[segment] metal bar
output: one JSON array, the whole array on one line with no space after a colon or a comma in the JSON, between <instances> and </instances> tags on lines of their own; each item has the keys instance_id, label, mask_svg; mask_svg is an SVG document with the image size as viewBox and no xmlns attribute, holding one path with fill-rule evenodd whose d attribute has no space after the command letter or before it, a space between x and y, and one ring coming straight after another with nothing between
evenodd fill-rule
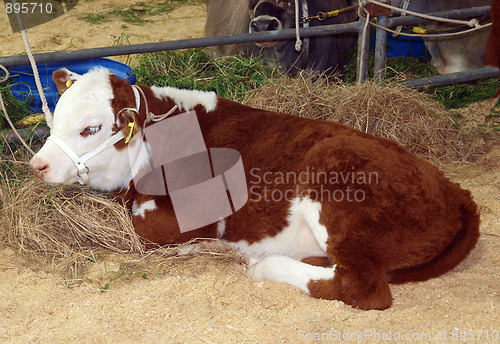
<instances>
[{"instance_id":1,"label":"metal bar","mask_svg":"<svg viewBox=\"0 0 500 344\"><path fill-rule=\"evenodd\" d=\"M125 55L163 51L230 44L291 39L295 39L295 29L288 29L272 31L224 36L207 37L150 43L136 44L68 51L34 54L35 60L39 63L43 63L73 60L111 56ZM316 36L322 36L350 32L359 33L360 21L350 23L310 27L300 29L300 35L303 37ZM0 57L0 64L8 67L12 66L28 64L29 62L26 55Z\"/></svg>"},{"instance_id":2,"label":"metal bar","mask_svg":"<svg viewBox=\"0 0 500 344\"><path fill-rule=\"evenodd\" d=\"M454 10L437 12L429 13L424 14L450 19L460 19L476 17L480 17L489 14L491 10L491 6L483 6L479 7L475 7L467 9L458 9ZM428 22L432 22L432 20L429 20L412 16L411 15L407 15L403 17L390 18L388 21L388 28L395 27L402 25L412 25L420 23Z\"/></svg>"},{"instance_id":3,"label":"metal bar","mask_svg":"<svg viewBox=\"0 0 500 344\"><path fill-rule=\"evenodd\" d=\"M24 140L26 140L29 138L34 142L47 138L50 134L50 129L46 126L39 126L35 128L26 128L18 129L19 133ZM0 142L5 139L5 143L15 149L16 146L21 145L21 143L18 138L13 131L9 130L5 130L0 133Z\"/></svg>"},{"instance_id":4,"label":"metal bar","mask_svg":"<svg viewBox=\"0 0 500 344\"><path fill-rule=\"evenodd\" d=\"M467 82L475 80L489 78L493 77L500 76L500 70L496 67L484 67L478 69L454 73L435 76L422 79L409 80L407 81L397 83L397 85L403 86L409 88L420 89L427 87L434 87Z\"/></svg>"}]
</instances>

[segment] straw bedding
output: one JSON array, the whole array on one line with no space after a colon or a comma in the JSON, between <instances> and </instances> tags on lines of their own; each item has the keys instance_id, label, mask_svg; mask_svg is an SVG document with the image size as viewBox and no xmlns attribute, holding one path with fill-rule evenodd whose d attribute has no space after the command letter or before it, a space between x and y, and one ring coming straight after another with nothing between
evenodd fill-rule
<instances>
[{"instance_id":1,"label":"straw bedding","mask_svg":"<svg viewBox=\"0 0 500 344\"><path fill-rule=\"evenodd\" d=\"M5 180L0 187L0 195L3 206L2 213L2 234L6 242L16 247L19 253L26 255L31 262L40 265L54 264L58 266L73 263L89 257L92 252L99 248L122 253L142 252L142 244L134 231L128 211L119 203L112 200L105 195L77 187L59 186L53 187L33 178L27 178L21 181Z\"/></svg>"},{"instance_id":2,"label":"straw bedding","mask_svg":"<svg viewBox=\"0 0 500 344\"><path fill-rule=\"evenodd\" d=\"M467 136L460 128L464 121L460 117L444 108L440 103L420 92L401 87L392 87L382 86L373 82L367 82L361 85L331 85L325 78L313 79L302 73L298 78L293 79L284 77L272 81L249 94L245 101L248 105L274 111L294 114L310 118L330 120L345 124L359 130L395 140L418 155L431 160L471 160L488 149L488 143L478 136Z\"/></svg>"},{"instance_id":3,"label":"straw bedding","mask_svg":"<svg viewBox=\"0 0 500 344\"><path fill-rule=\"evenodd\" d=\"M144 249L145 242L135 233L129 212L122 203L107 194L79 186L50 186L35 178L29 177L19 180L10 179L3 174L0 185L0 246L5 245L9 246L25 259L27 264L32 268L56 272L72 278L74 282L81 279L77 275L84 273L88 265L95 262L101 254L127 254L126 260L129 268L132 261L136 265L161 265L161 269L180 261L197 256L204 255L221 260L240 262L242 257L227 245L213 244L196 245L196 240L182 245Z\"/></svg>"}]
</instances>

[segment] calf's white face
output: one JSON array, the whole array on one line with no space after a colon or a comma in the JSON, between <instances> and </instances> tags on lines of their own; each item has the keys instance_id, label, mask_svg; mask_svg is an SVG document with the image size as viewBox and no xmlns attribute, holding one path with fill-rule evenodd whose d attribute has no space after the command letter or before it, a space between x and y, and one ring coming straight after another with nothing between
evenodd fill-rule
<instances>
[{"instance_id":1,"label":"calf's white face","mask_svg":"<svg viewBox=\"0 0 500 344\"><path fill-rule=\"evenodd\" d=\"M60 80L55 80L62 95L55 109L51 133L62 140L79 156L94 150L98 146L114 134L115 116L112 109L113 91L110 80L110 72L104 69L96 69L82 76L67 71L58 74ZM110 147L92 158L85 164L88 168L89 186L105 190L111 190L121 187L124 183L128 184L127 177L130 173L128 149L120 150ZM32 159L30 165L32 172L45 182L56 184L71 184L77 181L77 168L69 156L54 141L48 140ZM64 77L71 81L67 83L63 81ZM62 85L66 85L66 89Z\"/></svg>"}]
</instances>

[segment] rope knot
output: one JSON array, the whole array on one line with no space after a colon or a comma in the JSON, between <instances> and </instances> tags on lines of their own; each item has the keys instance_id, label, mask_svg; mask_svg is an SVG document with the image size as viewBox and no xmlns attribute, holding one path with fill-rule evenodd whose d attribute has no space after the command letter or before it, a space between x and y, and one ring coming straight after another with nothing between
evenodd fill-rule
<instances>
[{"instance_id":1,"label":"rope knot","mask_svg":"<svg viewBox=\"0 0 500 344\"><path fill-rule=\"evenodd\" d=\"M472 19L468 22L468 26L478 28L480 27L480 23L479 23L478 19L474 18Z\"/></svg>"},{"instance_id":2,"label":"rope knot","mask_svg":"<svg viewBox=\"0 0 500 344\"><path fill-rule=\"evenodd\" d=\"M162 120L166 118L172 114L178 109L178 105L176 104L166 113L159 115L155 115L154 113L150 112L147 113L146 123L151 122L157 122Z\"/></svg>"},{"instance_id":3,"label":"rope knot","mask_svg":"<svg viewBox=\"0 0 500 344\"><path fill-rule=\"evenodd\" d=\"M299 37L297 40L296 38L295 49L298 52L300 52L302 48L302 41Z\"/></svg>"}]
</instances>

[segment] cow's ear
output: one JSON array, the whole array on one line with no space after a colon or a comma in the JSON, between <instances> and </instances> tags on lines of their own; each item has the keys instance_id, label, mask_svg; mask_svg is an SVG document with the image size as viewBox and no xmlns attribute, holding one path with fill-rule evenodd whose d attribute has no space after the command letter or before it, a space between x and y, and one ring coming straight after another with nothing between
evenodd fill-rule
<instances>
[{"instance_id":1,"label":"cow's ear","mask_svg":"<svg viewBox=\"0 0 500 344\"><path fill-rule=\"evenodd\" d=\"M117 124L125 138L125 143L128 143L132 137L133 137L140 131L140 127L136 118L136 113L128 109L125 109L118 113L117 118Z\"/></svg>"},{"instance_id":2,"label":"cow's ear","mask_svg":"<svg viewBox=\"0 0 500 344\"><path fill-rule=\"evenodd\" d=\"M53 72L53 76L52 76L57 88L60 95L62 95L80 76L79 74L72 72L65 68Z\"/></svg>"}]
</instances>

